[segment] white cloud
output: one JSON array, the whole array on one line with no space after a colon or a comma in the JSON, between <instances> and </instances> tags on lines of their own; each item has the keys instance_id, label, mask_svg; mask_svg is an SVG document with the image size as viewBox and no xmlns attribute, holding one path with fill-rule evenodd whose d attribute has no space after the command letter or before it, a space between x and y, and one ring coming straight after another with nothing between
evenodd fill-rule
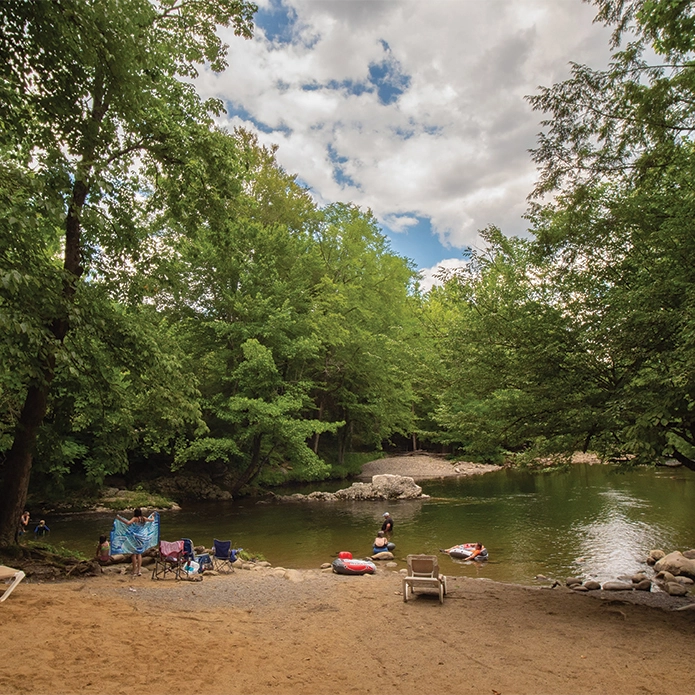
<instances>
[{"instance_id":1,"label":"white cloud","mask_svg":"<svg viewBox=\"0 0 695 695\"><path fill-rule=\"evenodd\" d=\"M434 286L442 286L442 277L466 266L467 261L459 258L450 258L441 261L433 267L421 269L419 272L420 280L420 287L423 292L428 292Z\"/></svg>"},{"instance_id":2,"label":"white cloud","mask_svg":"<svg viewBox=\"0 0 695 695\"><path fill-rule=\"evenodd\" d=\"M525 202L536 176L527 150L535 145L541 115L533 113L523 97L542 85L549 85L569 75L568 61L605 65L608 52L608 30L592 23L594 8L578 0L350 0L284 0L296 14L295 42L271 43L259 29L254 41L243 41L230 35L224 37L230 47L230 69L221 75L203 74L197 82L203 95L223 98L270 128L285 128L286 132L258 133L262 142L279 144L278 161L310 186L319 202L347 200L371 209L395 234L408 228L414 215L429 218L443 245L461 248L475 243L478 230L492 223L508 233L523 233ZM410 83L397 101L381 103L376 89L354 94L347 88L303 89L307 85L368 84L370 65L394 60ZM328 147L340 158L343 177L336 180ZM229 125L252 125L237 116L227 120Z\"/></svg>"}]
</instances>

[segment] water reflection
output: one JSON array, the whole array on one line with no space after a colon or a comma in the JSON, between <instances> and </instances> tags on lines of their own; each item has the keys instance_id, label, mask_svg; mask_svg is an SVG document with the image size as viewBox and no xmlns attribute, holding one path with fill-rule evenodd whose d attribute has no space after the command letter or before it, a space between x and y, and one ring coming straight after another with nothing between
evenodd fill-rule
<instances>
[{"instance_id":1,"label":"water reflection","mask_svg":"<svg viewBox=\"0 0 695 695\"><path fill-rule=\"evenodd\" d=\"M656 547L668 542L669 537L673 535L673 529L669 531L656 522L648 522L650 506L646 500L635 496L624 490L604 490L599 493L598 498L603 502L602 509L594 519L576 525L575 532L578 539L580 557L576 559L577 575L596 579L602 581L613 579L622 574L633 574L644 569L643 559L651 548Z\"/></svg>"},{"instance_id":2,"label":"water reflection","mask_svg":"<svg viewBox=\"0 0 695 695\"><path fill-rule=\"evenodd\" d=\"M358 557L367 555L386 510L395 518L396 558L402 568L407 553L433 553L457 543L481 541L490 550L490 560L483 565L465 563L441 556L442 569L448 574L482 576L497 580L531 583L537 574L560 578L575 574L605 580L643 568L639 561L653 547L684 550L695 546L695 476L690 472L639 470L621 473L605 466L573 466L569 471L541 474L504 470L475 478L425 482L422 487L431 499L412 501L333 503L257 504L254 500L206 504L162 515L162 536L166 541L188 536L197 544L210 545L213 538L231 539L234 544L262 553L272 564L300 568L315 567L334 558L340 550L348 550ZM99 534L109 531L112 515L47 517L53 544L77 547L90 556L94 552Z\"/></svg>"}]
</instances>

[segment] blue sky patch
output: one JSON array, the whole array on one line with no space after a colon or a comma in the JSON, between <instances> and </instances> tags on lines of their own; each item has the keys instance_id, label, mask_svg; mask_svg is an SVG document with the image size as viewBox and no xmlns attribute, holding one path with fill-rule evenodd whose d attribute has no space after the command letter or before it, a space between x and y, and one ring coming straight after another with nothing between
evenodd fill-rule
<instances>
[{"instance_id":1,"label":"blue sky patch","mask_svg":"<svg viewBox=\"0 0 695 695\"><path fill-rule=\"evenodd\" d=\"M411 77L403 73L401 64L393 55L389 46L384 40L380 41L386 55L380 63L370 63L369 68L369 81L376 88L380 103L386 105L394 103L410 87Z\"/></svg>"},{"instance_id":2,"label":"blue sky patch","mask_svg":"<svg viewBox=\"0 0 695 695\"><path fill-rule=\"evenodd\" d=\"M399 255L412 259L415 263L418 269L433 267L444 258L463 258L465 254L463 249L444 246L432 229L430 218L421 217L412 213L404 213L404 215L418 218L418 223L409 227L403 232L393 232L386 226L382 224L382 231L390 240L392 250Z\"/></svg>"},{"instance_id":3,"label":"blue sky patch","mask_svg":"<svg viewBox=\"0 0 695 695\"><path fill-rule=\"evenodd\" d=\"M292 132L291 128L283 123L276 127L271 126L261 121L255 117L243 107L230 102L225 102L225 108L230 118L236 116L245 121L250 123L261 132L268 133L281 132L289 136Z\"/></svg>"},{"instance_id":4,"label":"blue sky patch","mask_svg":"<svg viewBox=\"0 0 695 695\"><path fill-rule=\"evenodd\" d=\"M327 144L327 150L329 159L333 165L333 177L336 182L343 187L352 187L357 189L361 189L360 185L353 180L344 170L343 164L344 164L348 161L348 157L339 155L337 151L331 144Z\"/></svg>"},{"instance_id":5,"label":"blue sky patch","mask_svg":"<svg viewBox=\"0 0 695 695\"><path fill-rule=\"evenodd\" d=\"M254 17L255 24L262 29L267 39L272 42L278 44L289 44L293 42L294 34L294 27L297 21L297 13L293 8L288 7L278 0L272 0L271 4L269 8L260 8Z\"/></svg>"}]
</instances>

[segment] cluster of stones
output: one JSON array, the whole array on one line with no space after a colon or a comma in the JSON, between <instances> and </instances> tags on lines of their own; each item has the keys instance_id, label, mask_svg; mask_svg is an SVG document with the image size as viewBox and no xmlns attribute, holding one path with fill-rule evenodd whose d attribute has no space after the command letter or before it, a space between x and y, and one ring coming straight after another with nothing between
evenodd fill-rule
<instances>
[{"instance_id":1,"label":"cluster of stones","mask_svg":"<svg viewBox=\"0 0 695 695\"><path fill-rule=\"evenodd\" d=\"M653 580L649 578L645 572L640 572L633 575L621 575L616 580L602 583L591 579L585 581L577 577L568 577L565 582L567 586L576 591L590 591L594 590L613 591L651 591L653 582L657 584L658 588L673 596L685 596L695 582L695 549L682 552L677 551L667 554L661 549L651 550L646 560L648 565L653 566L654 572Z\"/></svg>"},{"instance_id":2,"label":"cluster of stones","mask_svg":"<svg viewBox=\"0 0 695 695\"><path fill-rule=\"evenodd\" d=\"M695 579L695 548L681 553L677 551L667 554L660 550L652 550L647 559L647 563L654 566L655 578L659 582L662 589L671 595L682 596L687 594Z\"/></svg>"},{"instance_id":3,"label":"cluster of stones","mask_svg":"<svg viewBox=\"0 0 695 695\"><path fill-rule=\"evenodd\" d=\"M313 492L308 495L296 494L285 496L277 496L276 500L283 502L305 502L320 501L324 502L370 500L398 500L428 498L422 492L422 488L416 484L413 477L388 474L374 475L371 483L354 483L348 488L339 490L334 493L326 492Z\"/></svg>"},{"instance_id":4,"label":"cluster of stones","mask_svg":"<svg viewBox=\"0 0 695 695\"><path fill-rule=\"evenodd\" d=\"M577 577L568 577L565 584L570 588L576 591L590 591L594 590L615 591L625 591L630 590L651 591L652 583L650 579L643 573L638 573L634 575L622 575L615 581L609 581L602 584L595 580L590 579L585 581Z\"/></svg>"}]
</instances>

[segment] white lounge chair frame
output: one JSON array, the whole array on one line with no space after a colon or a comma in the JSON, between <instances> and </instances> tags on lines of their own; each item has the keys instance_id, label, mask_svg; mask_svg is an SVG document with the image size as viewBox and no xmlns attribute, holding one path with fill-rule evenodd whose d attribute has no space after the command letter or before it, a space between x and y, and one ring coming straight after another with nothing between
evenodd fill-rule
<instances>
[{"instance_id":1,"label":"white lounge chair frame","mask_svg":"<svg viewBox=\"0 0 695 695\"><path fill-rule=\"evenodd\" d=\"M24 572L4 565L0 565L0 581L7 583L9 582L9 586L5 588L4 592L0 598L0 603L6 600L19 583L25 576Z\"/></svg>"},{"instance_id":2,"label":"white lounge chair frame","mask_svg":"<svg viewBox=\"0 0 695 695\"><path fill-rule=\"evenodd\" d=\"M412 592L413 596L415 588L425 588L436 589L439 594L439 600L442 604L447 591L446 576L439 573L438 560L437 556L431 555L407 555L408 574L403 577L403 601L407 602Z\"/></svg>"}]
</instances>

